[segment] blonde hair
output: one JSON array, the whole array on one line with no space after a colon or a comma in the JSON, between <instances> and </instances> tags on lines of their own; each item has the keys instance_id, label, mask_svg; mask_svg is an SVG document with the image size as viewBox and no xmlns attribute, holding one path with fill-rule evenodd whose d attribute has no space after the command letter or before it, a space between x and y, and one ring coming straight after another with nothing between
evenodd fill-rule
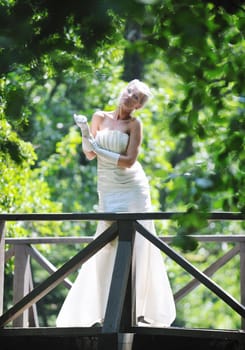
<instances>
[{"instance_id":1,"label":"blonde hair","mask_svg":"<svg viewBox=\"0 0 245 350\"><path fill-rule=\"evenodd\" d=\"M129 87L130 85L134 85L138 90L143 95L141 101L141 105L143 106L148 100L152 95L151 91L147 85L148 84L146 84L138 79L133 79L128 83Z\"/></svg>"}]
</instances>

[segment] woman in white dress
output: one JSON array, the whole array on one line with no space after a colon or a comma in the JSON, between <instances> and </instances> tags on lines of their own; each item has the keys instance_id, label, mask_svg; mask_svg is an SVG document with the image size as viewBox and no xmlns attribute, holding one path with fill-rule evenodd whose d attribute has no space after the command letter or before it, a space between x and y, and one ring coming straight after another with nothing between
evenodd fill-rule
<instances>
[{"instance_id":1,"label":"woman in white dress","mask_svg":"<svg viewBox=\"0 0 245 350\"><path fill-rule=\"evenodd\" d=\"M132 116L133 111L143 107L151 93L147 85L134 78L122 92L119 101L118 108L113 112L98 111L93 115L90 130L85 116L74 116L77 125L81 128L82 136L82 148L87 158L91 160L97 157L97 169L99 205L99 212L144 212L151 211L150 191L147 177L137 159L142 140L142 125L140 120ZM135 325L141 326L164 327L171 325L176 316L175 305L171 288L164 264L162 255L160 250L138 233L136 233L133 256L133 273L135 277L136 315ZM57 327L86 327L98 323L103 324L116 250L117 240L108 244L100 251L82 265L77 277L64 302L58 316L56 323ZM95 237L103 232L111 223L107 221L99 221ZM142 225L153 234L156 234L153 221L141 221Z\"/></svg>"}]
</instances>

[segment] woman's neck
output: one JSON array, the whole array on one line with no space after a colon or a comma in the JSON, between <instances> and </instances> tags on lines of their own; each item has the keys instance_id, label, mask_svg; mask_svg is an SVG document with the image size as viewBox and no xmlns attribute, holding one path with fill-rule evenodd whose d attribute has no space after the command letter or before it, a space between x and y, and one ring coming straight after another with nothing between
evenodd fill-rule
<instances>
[{"instance_id":1,"label":"woman's neck","mask_svg":"<svg viewBox=\"0 0 245 350\"><path fill-rule=\"evenodd\" d=\"M124 108L121 106L120 106L115 110L114 115L114 119L117 120L122 120L131 119L131 114L132 110L130 109Z\"/></svg>"}]
</instances>

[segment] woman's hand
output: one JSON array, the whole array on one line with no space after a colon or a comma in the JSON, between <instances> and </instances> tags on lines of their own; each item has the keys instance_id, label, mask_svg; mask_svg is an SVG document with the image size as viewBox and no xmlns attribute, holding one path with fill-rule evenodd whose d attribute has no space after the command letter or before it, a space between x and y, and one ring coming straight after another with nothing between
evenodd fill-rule
<instances>
[{"instance_id":1,"label":"woman's hand","mask_svg":"<svg viewBox=\"0 0 245 350\"><path fill-rule=\"evenodd\" d=\"M88 137L90 136L90 132L89 127L87 121L87 117L83 115L78 115L74 114L74 116L73 116L75 121L77 125L81 130L83 138L84 137Z\"/></svg>"},{"instance_id":2,"label":"woman's hand","mask_svg":"<svg viewBox=\"0 0 245 350\"><path fill-rule=\"evenodd\" d=\"M90 132L89 127L87 121L87 117L83 115L78 115L74 114L74 119L77 125L81 130L82 134L82 147L84 152L91 152L93 151L93 147L90 141L90 138L92 141L93 137L92 134Z\"/></svg>"}]
</instances>

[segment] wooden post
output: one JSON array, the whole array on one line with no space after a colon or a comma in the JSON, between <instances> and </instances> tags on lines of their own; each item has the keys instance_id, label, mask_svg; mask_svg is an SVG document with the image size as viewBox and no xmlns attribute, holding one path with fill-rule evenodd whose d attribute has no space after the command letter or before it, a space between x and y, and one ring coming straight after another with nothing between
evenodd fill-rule
<instances>
[{"instance_id":1,"label":"wooden post","mask_svg":"<svg viewBox=\"0 0 245 350\"><path fill-rule=\"evenodd\" d=\"M125 344L128 350L130 350L130 344L126 343L124 336L127 335L119 332L129 330L132 326L132 315L131 284L131 268L132 262L133 244L135 232L133 221L119 221L118 223L119 237L117 250L111 284L103 327L101 337L99 344L99 350L108 350L108 344L106 343L107 335L112 334L117 334L117 346L114 350L126 349Z\"/></svg>"},{"instance_id":2,"label":"wooden post","mask_svg":"<svg viewBox=\"0 0 245 350\"><path fill-rule=\"evenodd\" d=\"M15 247L15 260L14 279L14 283L13 290L14 288L13 303L15 304L25 296L29 292L30 278L30 256L26 247L26 246L21 244ZM13 327L29 327L28 316L28 310L25 310L22 314L13 321Z\"/></svg>"},{"instance_id":3,"label":"wooden post","mask_svg":"<svg viewBox=\"0 0 245 350\"><path fill-rule=\"evenodd\" d=\"M4 233L5 223L4 221L0 221L0 315L2 315L3 311L4 290L4 275L5 257L5 238Z\"/></svg>"},{"instance_id":4,"label":"wooden post","mask_svg":"<svg viewBox=\"0 0 245 350\"><path fill-rule=\"evenodd\" d=\"M245 305L245 242L240 242L240 282L241 300L241 304L244 305ZM241 329L245 330L245 318L241 318Z\"/></svg>"}]
</instances>

